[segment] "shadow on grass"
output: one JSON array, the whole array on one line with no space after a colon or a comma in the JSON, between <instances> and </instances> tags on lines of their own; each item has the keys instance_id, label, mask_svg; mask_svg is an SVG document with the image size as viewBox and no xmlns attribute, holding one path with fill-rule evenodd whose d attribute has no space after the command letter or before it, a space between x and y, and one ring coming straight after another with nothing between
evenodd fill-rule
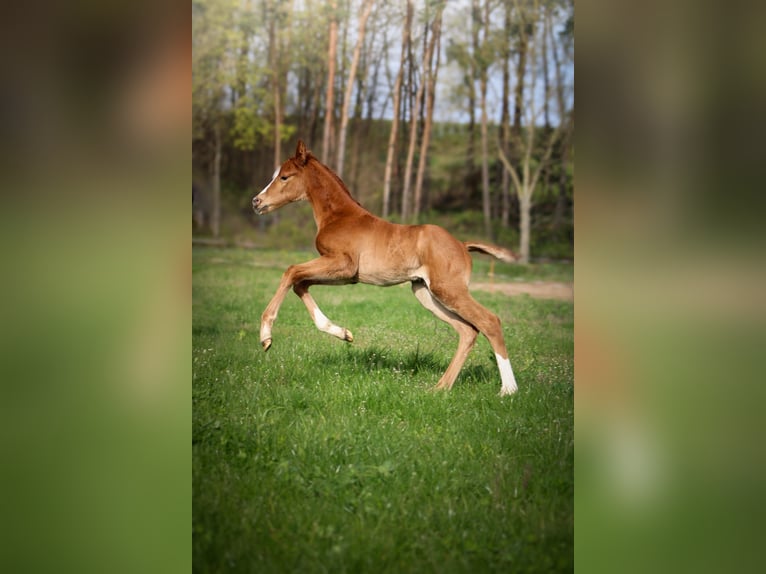
<instances>
[{"instance_id":1,"label":"shadow on grass","mask_svg":"<svg viewBox=\"0 0 766 574\"><path fill-rule=\"evenodd\" d=\"M221 330L218 325L203 324L193 323L192 328L192 337L210 337L215 336L219 334Z\"/></svg>"},{"instance_id":2,"label":"shadow on grass","mask_svg":"<svg viewBox=\"0 0 766 574\"><path fill-rule=\"evenodd\" d=\"M323 363L337 367L370 372L375 371L388 371L394 373L420 374L433 377L434 383L446 370L449 364L449 360L445 360L432 352L423 352L418 349L408 352L403 352L389 348L374 346L363 348L348 346L341 351L329 353L321 358ZM484 384L495 379L500 380L493 358L491 363L479 365L464 366L455 384Z\"/></svg>"}]
</instances>

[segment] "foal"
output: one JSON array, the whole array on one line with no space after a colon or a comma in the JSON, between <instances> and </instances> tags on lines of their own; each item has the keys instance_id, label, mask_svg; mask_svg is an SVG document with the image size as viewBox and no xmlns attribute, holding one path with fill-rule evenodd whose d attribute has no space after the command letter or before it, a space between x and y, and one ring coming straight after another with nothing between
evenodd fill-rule
<instances>
[{"instance_id":1,"label":"foal","mask_svg":"<svg viewBox=\"0 0 766 574\"><path fill-rule=\"evenodd\" d=\"M516 261L513 253L499 247L473 242L460 242L442 228L434 225L397 225L376 217L355 201L339 177L310 153L303 142L299 140L294 157L287 160L274 173L271 181L252 201L253 208L260 215L273 211L291 202L307 200L311 203L318 230L315 243L320 257L308 262L290 266L283 275L277 291L261 316L260 339L265 351L272 345L272 327L285 296L290 288L300 297L318 329L346 341L354 341L350 331L333 323L322 313L309 292L311 285L340 285L360 282L373 285L388 286L410 281L415 295L422 305L457 331L459 338L457 351L435 388L450 390L480 332L487 337L495 354L502 381L500 395L511 394L518 389L508 356L499 319L473 299L467 288L473 263L468 251L481 251L508 262Z\"/></svg>"}]
</instances>

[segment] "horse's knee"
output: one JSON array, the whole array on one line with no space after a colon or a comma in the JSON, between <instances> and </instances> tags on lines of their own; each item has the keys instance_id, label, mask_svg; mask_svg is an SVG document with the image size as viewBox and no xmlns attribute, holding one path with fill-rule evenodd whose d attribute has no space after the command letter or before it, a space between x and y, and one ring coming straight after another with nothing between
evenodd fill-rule
<instances>
[{"instance_id":1,"label":"horse's knee","mask_svg":"<svg viewBox=\"0 0 766 574\"><path fill-rule=\"evenodd\" d=\"M492 325L492 329L498 332L502 333L502 325L500 320L498 316L493 313L489 313L491 325Z\"/></svg>"},{"instance_id":2,"label":"horse's knee","mask_svg":"<svg viewBox=\"0 0 766 574\"><path fill-rule=\"evenodd\" d=\"M503 338L503 330L502 323L498 316L494 315L493 316L496 325L496 329L499 336Z\"/></svg>"},{"instance_id":3,"label":"horse's knee","mask_svg":"<svg viewBox=\"0 0 766 574\"><path fill-rule=\"evenodd\" d=\"M291 285L293 286L299 282L298 271L298 265L290 265L283 274L282 279L283 284Z\"/></svg>"},{"instance_id":4,"label":"horse's knee","mask_svg":"<svg viewBox=\"0 0 766 574\"><path fill-rule=\"evenodd\" d=\"M261 322L262 324L267 323L273 323L276 318L276 314L271 311L268 308L262 313L261 318Z\"/></svg>"},{"instance_id":5,"label":"horse's knee","mask_svg":"<svg viewBox=\"0 0 766 574\"><path fill-rule=\"evenodd\" d=\"M497 339L503 340L502 324L498 316L488 311L484 318L481 330L490 341Z\"/></svg>"},{"instance_id":6,"label":"horse's knee","mask_svg":"<svg viewBox=\"0 0 766 574\"><path fill-rule=\"evenodd\" d=\"M466 342L472 346L478 336L478 331L470 325L461 323L457 323L455 326L462 340Z\"/></svg>"}]
</instances>

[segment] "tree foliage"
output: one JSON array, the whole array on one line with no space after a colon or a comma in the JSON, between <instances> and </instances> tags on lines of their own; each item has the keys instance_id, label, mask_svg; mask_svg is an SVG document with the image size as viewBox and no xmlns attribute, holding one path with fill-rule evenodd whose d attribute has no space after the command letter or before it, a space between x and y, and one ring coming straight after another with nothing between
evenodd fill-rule
<instances>
[{"instance_id":1,"label":"tree foliage","mask_svg":"<svg viewBox=\"0 0 766 574\"><path fill-rule=\"evenodd\" d=\"M299 136L327 163L343 170L344 180L368 207L389 217L428 218L435 211L459 209L484 213L483 235L495 235L498 229L518 225L524 217L531 234L547 224L561 230L562 221L572 224L572 144L574 8L572 0L398 0L391 2L359 0L193 0L193 155L196 179L202 189L210 185L218 161L224 189L245 189L267 178L282 152L289 152Z\"/></svg>"}]
</instances>

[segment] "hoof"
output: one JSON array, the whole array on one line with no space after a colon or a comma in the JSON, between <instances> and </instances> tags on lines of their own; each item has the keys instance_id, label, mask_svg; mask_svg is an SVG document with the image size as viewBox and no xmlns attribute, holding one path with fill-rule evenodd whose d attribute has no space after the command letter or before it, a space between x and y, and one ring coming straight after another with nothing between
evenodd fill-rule
<instances>
[{"instance_id":1,"label":"hoof","mask_svg":"<svg viewBox=\"0 0 766 574\"><path fill-rule=\"evenodd\" d=\"M262 341L261 342L264 351L268 351L272 344L272 340L273 339L269 338Z\"/></svg>"},{"instance_id":2,"label":"hoof","mask_svg":"<svg viewBox=\"0 0 766 574\"><path fill-rule=\"evenodd\" d=\"M345 335L344 337L345 341L349 342L353 342L354 339L352 334L350 331L346 329L345 331Z\"/></svg>"},{"instance_id":3,"label":"hoof","mask_svg":"<svg viewBox=\"0 0 766 574\"><path fill-rule=\"evenodd\" d=\"M499 394L499 396L509 396L513 394L517 391L517 388L501 388L501 390Z\"/></svg>"}]
</instances>

